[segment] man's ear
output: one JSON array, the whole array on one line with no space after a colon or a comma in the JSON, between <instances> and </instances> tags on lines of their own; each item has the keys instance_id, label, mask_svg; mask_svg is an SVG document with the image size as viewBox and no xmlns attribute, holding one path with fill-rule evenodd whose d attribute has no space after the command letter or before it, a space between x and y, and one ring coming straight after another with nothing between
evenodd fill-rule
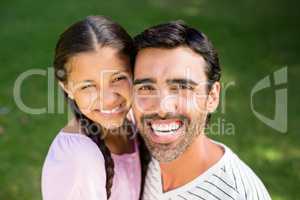
<instances>
[{"instance_id":1,"label":"man's ear","mask_svg":"<svg viewBox=\"0 0 300 200\"><path fill-rule=\"evenodd\" d=\"M69 98L73 100L74 98L72 93L63 82L59 81L59 84L62 89L67 93Z\"/></svg>"},{"instance_id":2,"label":"man's ear","mask_svg":"<svg viewBox=\"0 0 300 200\"><path fill-rule=\"evenodd\" d=\"M210 113L214 112L217 108L219 104L219 99L221 88L220 81L219 83L218 81L214 83L211 88L208 94L207 103L206 102L207 111Z\"/></svg>"}]
</instances>

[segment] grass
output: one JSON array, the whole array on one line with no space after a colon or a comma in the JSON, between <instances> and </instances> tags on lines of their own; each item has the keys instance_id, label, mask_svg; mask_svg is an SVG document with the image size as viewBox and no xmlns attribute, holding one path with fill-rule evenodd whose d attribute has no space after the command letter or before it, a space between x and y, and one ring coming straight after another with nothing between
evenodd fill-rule
<instances>
[{"instance_id":1,"label":"grass","mask_svg":"<svg viewBox=\"0 0 300 200\"><path fill-rule=\"evenodd\" d=\"M225 120L225 125L230 123L234 124L234 135L218 134L211 134L213 138L225 143L233 149L245 162L249 164L264 182L274 200L295 200L299 195L300 176L299 115L299 109L298 105L300 94L296 81L299 77L300 73L298 57L300 48L299 10L295 2L290 1L268 0L260 1L256 0L226 1L191 0L187 1L172 0L132 1L127 0L95 1L48 1L21 0L17 1L1 1L0 20L1 25L0 38L1 45L0 52L1 68L0 81L0 200L34 200L41 199L40 184L41 168L50 143L57 132L66 122L66 114L60 114L56 112L52 114L30 115L21 111L14 102L13 91L15 81L20 74L29 69L46 69L51 66L54 47L59 34L71 23L88 15L100 14L109 16L120 23L133 35L152 25L171 20L182 19L206 33L213 42L219 52L223 70L223 83L234 81L235 85L229 88L226 94L225 114L219 109L214 117L215 123L219 118ZM283 87L288 87L288 132L283 134L267 126L255 117L250 107L250 93L255 84L264 77L283 67L288 65L288 83ZM47 106L47 78L42 76L32 76L22 84L22 96L26 104L36 108ZM254 96L255 108L265 115L270 117L274 116L274 88L269 88Z\"/></svg>"}]
</instances>

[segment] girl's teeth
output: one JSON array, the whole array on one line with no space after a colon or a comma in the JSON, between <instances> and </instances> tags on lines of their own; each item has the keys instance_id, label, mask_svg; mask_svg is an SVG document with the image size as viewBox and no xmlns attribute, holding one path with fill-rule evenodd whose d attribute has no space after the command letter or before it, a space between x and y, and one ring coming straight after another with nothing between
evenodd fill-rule
<instances>
[{"instance_id":1,"label":"girl's teeth","mask_svg":"<svg viewBox=\"0 0 300 200\"><path fill-rule=\"evenodd\" d=\"M117 112L120 108L120 106L117 107L111 110L103 110L102 113L108 114L112 114Z\"/></svg>"}]
</instances>

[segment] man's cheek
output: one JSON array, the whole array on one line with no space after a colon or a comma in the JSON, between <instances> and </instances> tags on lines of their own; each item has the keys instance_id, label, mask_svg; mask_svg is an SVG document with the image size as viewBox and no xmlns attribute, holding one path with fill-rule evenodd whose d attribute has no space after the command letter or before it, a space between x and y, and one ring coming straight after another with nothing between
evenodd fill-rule
<instances>
[{"instance_id":1,"label":"man's cheek","mask_svg":"<svg viewBox=\"0 0 300 200\"><path fill-rule=\"evenodd\" d=\"M197 103L194 98L190 97L186 97L182 98L179 98L178 104L178 108L177 111L181 113L189 113L194 112L197 107Z\"/></svg>"},{"instance_id":2,"label":"man's cheek","mask_svg":"<svg viewBox=\"0 0 300 200\"><path fill-rule=\"evenodd\" d=\"M138 128L140 131L140 132L142 135L143 137L145 135L147 130L149 129L148 125L143 123L140 121L138 123Z\"/></svg>"},{"instance_id":3,"label":"man's cheek","mask_svg":"<svg viewBox=\"0 0 300 200\"><path fill-rule=\"evenodd\" d=\"M192 108L190 108L194 111L192 112L196 112L200 114L200 113L204 114L207 113L206 102L207 100L205 96L195 96L193 102L192 106L191 104Z\"/></svg>"},{"instance_id":4,"label":"man's cheek","mask_svg":"<svg viewBox=\"0 0 300 200\"><path fill-rule=\"evenodd\" d=\"M148 113L152 113L157 111L157 105L158 103L156 99L152 98L140 97L141 98L136 98L134 101L134 105L136 112L143 113L143 114Z\"/></svg>"}]
</instances>

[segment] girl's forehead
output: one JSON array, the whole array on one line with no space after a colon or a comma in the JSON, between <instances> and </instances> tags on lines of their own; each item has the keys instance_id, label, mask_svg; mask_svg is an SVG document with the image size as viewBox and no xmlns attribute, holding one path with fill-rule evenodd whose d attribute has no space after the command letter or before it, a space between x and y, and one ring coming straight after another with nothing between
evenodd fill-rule
<instances>
[{"instance_id":1,"label":"girl's forehead","mask_svg":"<svg viewBox=\"0 0 300 200\"><path fill-rule=\"evenodd\" d=\"M105 52L93 52L81 53L74 56L67 62L66 66L68 71L69 79L91 79L95 78L97 79L102 77L105 75L110 75L123 72L126 73L130 73L130 67L129 58L123 57L118 56L118 54L113 54L114 56L111 55L112 51L107 51L107 55Z\"/></svg>"}]
</instances>

